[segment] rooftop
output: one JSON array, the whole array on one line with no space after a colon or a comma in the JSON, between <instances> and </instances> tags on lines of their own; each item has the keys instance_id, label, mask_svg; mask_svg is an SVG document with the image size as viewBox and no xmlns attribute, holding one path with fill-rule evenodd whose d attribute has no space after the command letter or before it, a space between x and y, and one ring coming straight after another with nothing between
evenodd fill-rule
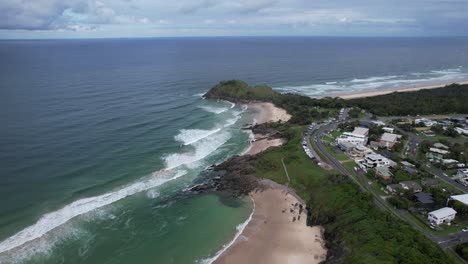
<instances>
[{"instance_id":1,"label":"rooftop","mask_svg":"<svg viewBox=\"0 0 468 264\"><path fill-rule=\"evenodd\" d=\"M384 133L381 138L382 141L392 142L396 142L398 139L399 135L390 133Z\"/></svg>"},{"instance_id":2,"label":"rooftop","mask_svg":"<svg viewBox=\"0 0 468 264\"><path fill-rule=\"evenodd\" d=\"M434 203L433 197L431 193L421 192L419 193L417 193L414 195L418 201L424 204L430 204Z\"/></svg>"},{"instance_id":3,"label":"rooftop","mask_svg":"<svg viewBox=\"0 0 468 264\"><path fill-rule=\"evenodd\" d=\"M450 197L454 200L455 200L459 201L466 205L468 205L468 194L463 194L461 195L454 195Z\"/></svg>"},{"instance_id":4,"label":"rooftop","mask_svg":"<svg viewBox=\"0 0 468 264\"><path fill-rule=\"evenodd\" d=\"M436 148L430 148L429 151L432 152L440 154L443 154L444 155L449 153L449 151L443 150Z\"/></svg>"},{"instance_id":5,"label":"rooftop","mask_svg":"<svg viewBox=\"0 0 468 264\"><path fill-rule=\"evenodd\" d=\"M428 214L435 216L437 218L443 218L453 214L454 214L458 213L452 208L448 207L445 207L431 212Z\"/></svg>"},{"instance_id":6,"label":"rooftop","mask_svg":"<svg viewBox=\"0 0 468 264\"><path fill-rule=\"evenodd\" d=\"M353 132L351 133L365 136L368 135L369 130L368 128L360 127L355 127Z\"/></svg>"}]
</instances>

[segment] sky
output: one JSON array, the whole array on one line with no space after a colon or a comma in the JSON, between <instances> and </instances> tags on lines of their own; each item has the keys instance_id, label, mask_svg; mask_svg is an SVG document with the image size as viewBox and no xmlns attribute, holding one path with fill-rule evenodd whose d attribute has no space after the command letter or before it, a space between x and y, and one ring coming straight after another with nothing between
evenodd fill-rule
<instances>
[{"instance_id":1,"label":"sky","mask_svg":"<svg viewBox=\"0 0 468 264\"><path fill-rule=\"evenodd\" d=\"M216 36L468 36L468 0L288 0L66 0L0 0L0 38L5 39L32 38L104 38L149 37Z\"/></svg>"}]
</instances>

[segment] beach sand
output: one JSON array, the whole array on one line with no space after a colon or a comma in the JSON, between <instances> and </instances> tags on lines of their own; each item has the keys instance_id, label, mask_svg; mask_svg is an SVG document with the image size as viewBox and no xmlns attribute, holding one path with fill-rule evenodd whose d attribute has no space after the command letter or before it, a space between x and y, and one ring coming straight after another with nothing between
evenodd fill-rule
<instances>
[{"instance_id":1,"label":"beach sand","mask_svg":"<svg viewBox=\"0 0 468 264\"><path fill-rule=\"evenodd\" d=\"M273 103L249 103L248 108L254 111L254 124L260 124L270 122L287 122L291 117L284 109L276 107ZM254 155L263 151L271 147L283 145L283 139L273 138L274 139L268 138L268 135L256 134L250 148L245 154Z\"/></svg>"},{"instance_id":2,"label":"beach sand","mask_svg":"<svg viewBox=\"0 0 468 264\"><path fill-rule=\"evenodd\" d=\"M306 227L306 213L304 209L299 215L299 206L295 206L296 203L301 204L305 207L304 203L285 187L269 181L268 186L265 190L259 190L250 194L255 204L255 210L251 220L238 238L231 247L218 258L214 263L222 264L239 263L257 263L280 264L293 263L297 264L306 263L318 263L326 259L326 254L321 227ZM292 221L295 216L296 220Z\"/></svg>"},{"instance_id":3,"label":"beach sand","mask_svg":"<svg viewBox=\"0 0 468 264\"><path fill-rule=\"evenodd\" d=\"M373 90L365 91L359 91L354 93L346 94L340 94L336 96L345 99L350 99L366 97L370 97L380 95L389 94L395 92L406 92L422 90L427 89L431 89L440 88L453 83L446 83L448 84L443 84L431 85L416 87L405 87L386 89ZM456 82L459 84L468 84L468 81L463 81L461 82Z\"/></svg>"},{"instance_id":4,"label":"beach sand","mask_svg":"<svg viewBox=\"0 0 468 264\"><path fill-rule=\"evenodd\" d=\"M265 103L261 102L263 103L252 103L248 104L248 108L254 111L255 113L255 117L254 124L258 124L270 122L279 122L277 121L285 122L287 121L292 117L283 109L275 106L274 104L270 103Z\"/></svg>"}]
</instances>

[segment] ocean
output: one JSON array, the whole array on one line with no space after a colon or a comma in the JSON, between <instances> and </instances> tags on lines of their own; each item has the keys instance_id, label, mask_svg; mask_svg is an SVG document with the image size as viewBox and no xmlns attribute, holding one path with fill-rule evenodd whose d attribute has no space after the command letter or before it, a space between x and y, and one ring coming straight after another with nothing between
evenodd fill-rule
<instances>
[{"instance_id":1,"label":"ocean","mask_svg":"<svg viewBox=\"0 0 468 264\"><path fill-rule=\"evenodd\" d=\"M227 38L178 38L79 40L0 40L0 207L0 263L209 263L233 238L245 224L253 209L249 198L237 199L217 194L193 194L186 190L203 177L212 176L207 167L244 152L248 148L250 135L239 128L252 121L252 115L245 107L227 102L202 100L201 95L220 80L241 79L253 84L267 84L282 92L293 92L313 96L320 96L364 90L437 84L468 79L468 38L333 38L311 37L231 37Z\"/></svg>"}]
</instances>

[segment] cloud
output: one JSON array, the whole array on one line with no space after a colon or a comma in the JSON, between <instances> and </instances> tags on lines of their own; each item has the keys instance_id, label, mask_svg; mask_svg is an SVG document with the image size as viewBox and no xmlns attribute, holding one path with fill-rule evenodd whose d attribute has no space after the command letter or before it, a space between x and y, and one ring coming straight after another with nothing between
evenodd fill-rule
<instances>
[{"instance_id":1,"label":"cloud","mask_svg":"<svg viewBox=\"0 0 468 264\"><path fill-rule=\"evenodd\" d=\"M213 7L217 5L219 1L215 0L201 0L203 1L199 1L196 3L182 4L180 7L180 11L185 14L192 14L198 11L199 10Z\"/></svg>"},{"instance_id":2,"label":"cloud","mask_svg":"<svg viewBox=\"0 0 468 264\"><path fill-rule=\"evenodd\" d=\"M32 1L6 0L0 1L0 29L46 30L69 29L75 31L80 31L87 28L98 28L92 25L107 24L148 23L149 19L145 17L139 19L132 17L117 14L115 10L102 1L96 0L36 0Z\"/></svg>"}]
</instances>

